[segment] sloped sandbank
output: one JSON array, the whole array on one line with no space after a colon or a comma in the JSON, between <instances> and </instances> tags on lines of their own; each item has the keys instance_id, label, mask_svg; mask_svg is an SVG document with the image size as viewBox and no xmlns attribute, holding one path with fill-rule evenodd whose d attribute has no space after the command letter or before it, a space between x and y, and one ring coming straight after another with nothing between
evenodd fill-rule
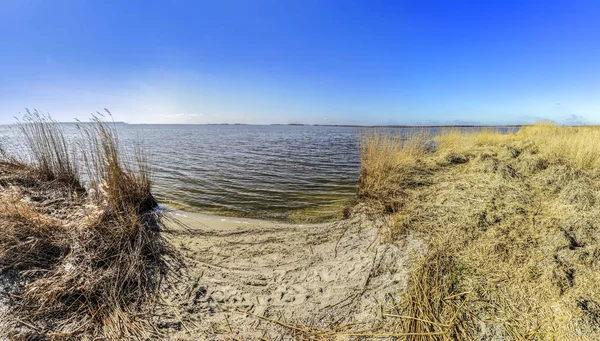
<instances>
[{"instance_id":1,"label":"sloped sandbank","mask_svg":"<svg viewBox=\"0 0 600 341\"><path fill-rule=\"evenodd\" d=\"M407 238L399 243L380 243L378 227L374 222L366 223L359 217L339 222L316 224L287 224L270 221L222 217L173 211L172 215L187 227L176 227L174 243L183 253L189 268L188 280L182 282L171 298L174 307L159 325L169 331L171 337L184 340L211 339L237 339L250 340L263 338L270 340L290 339L348 333L371 329L376 325L386 322L382 312L394 308L399 292L405 288L411 252L424 248L419 240Z\"/></svg>"}]
</instances>

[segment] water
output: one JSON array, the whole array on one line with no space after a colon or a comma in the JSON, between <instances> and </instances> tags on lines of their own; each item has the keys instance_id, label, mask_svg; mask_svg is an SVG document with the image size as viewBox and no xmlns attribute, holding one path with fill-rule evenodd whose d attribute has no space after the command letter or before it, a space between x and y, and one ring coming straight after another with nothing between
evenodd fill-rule
<instances>
[{"instance_id":1,"label":"water","mask_svg":"<svg viewBox=\"0 0 600 341\"><path fill-rule=\"evenodd\" d=\"M200 125L138 125L116 124L121 144L126 147L142 141L149 160L154 181L154 193L163 202L182 209L247 216L285 219L299 212L303 215L341 213L343 206L354 199L360 170L359 151L360 129L352 127L292 126ZM6 126L0 126L0 138L13 149L20 149L9 141L11 130ZM75 124L64 124L64 130L69 138L79 137ZM392 134L409 129L385 129Z\"/></svg>"},{"instance_id":2,"label":"water","mask_svg":"<svg viewBox=\"0 0 600 341\"><path fill-rule=\"evenodd\" d=\"M212 126L192 125L174 126L147 125L128 127L133 135L139 132L152 137L153 143L146 145L151 155L151 162L156 185L155 192L166 200L195 209L227 212L252 216L284 217L296 210L347 202L354 197L360 167L358 153L358 132L356 128L281 126L246 126L226 125Z\"/></svg>"},{"instance_id":3,"label":"water","mask_svg":"<svg viewBox=\"0 0 600 341\"><path fill-rule=\"evenodd\" d=\"M155 195L162 201L177 207L191 210L260 217L285 218L299 210L329 208L340 212L343 206L354 198L360 168L358 151L359 145L359 128L339 127L218 125L136 125L116 124L122 146L130 146L136 141L142 141L151 166ZM70 138L78 136L75 124L64 124L66 135ZM7 126L0 126L0 136L4 136L4 144L10 144L7 137L13 135ZM20 147L12 145L13 150Z\"/></svg>"}]
</instances>

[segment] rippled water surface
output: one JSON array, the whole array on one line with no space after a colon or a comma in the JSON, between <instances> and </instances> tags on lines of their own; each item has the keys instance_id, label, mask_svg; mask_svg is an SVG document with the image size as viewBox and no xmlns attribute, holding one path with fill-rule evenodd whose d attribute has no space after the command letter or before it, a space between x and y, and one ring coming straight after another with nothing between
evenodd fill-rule
<instances>
[{"instance_id":1,"label":"rippled water surface","mask_svg":"<svg viewBox=\"0 0 600 341\"><path fill-rule=\"evenodd\" d=\"M193 210L213 211L252 216L284 217L298 210L330 206L337 210L354 197L359 173L359 157L358 153L359 135L358 128L340 127L219 125L138 125L116 124L121 144L126 146L135 141L142 141L151 165L155 193L163 202ZM75 125L65 124L65 131L69 137L78 136ZM0 126L0 136L4 135L5 145L10 134L8 126Z\"/></svg>"},{"instance_id":2,"label":"rippled water surface","mask_svg":"<svg viewBox=\"0 0 600 341\"><path fill-rule=\"evenodd\" d=\"M154 193L161 201L183 209L260 217L287 218L295 215L341 213L342 207L354 198L360 170L359 155L360 128L350 127L299 126L197 125L138 125L116 124L120 141L123 147L130 147L136 142L142 142L150 163L154 182ZM0 125L0 138L12 149L20 148L12 145L14 128ZM75 124L64 124L64 130L70 139L79 136ZM396 134L401 129L385 129Z\"/></svg>"},{"instance_id":3,"label":"rippled water surface","mask_svg":"<svg viewBox=\"0 0 600 341\"><path fill-rule=\"evenodd\" d=\"M285 215L295 210L347 201L354 197L359 171L358 142L358 130L354 128L280 126L198 126L188 125L184 126L131 126L132 134L139 133L151 138L152 143L146 144L151 154L151 162L156 183L156 192L168 200L195 208L235 212L254 216L259 215L276 216Z\"/></svg>"}]
</instances>

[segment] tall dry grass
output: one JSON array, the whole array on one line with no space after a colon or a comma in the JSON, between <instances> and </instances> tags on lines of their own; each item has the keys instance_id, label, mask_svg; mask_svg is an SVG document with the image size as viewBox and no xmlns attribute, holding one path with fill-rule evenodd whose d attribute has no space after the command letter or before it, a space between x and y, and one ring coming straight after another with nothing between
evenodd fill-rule
<instances>
[{"instance_id":1,"label":"tall dry grass","mask_svg":"<svg viewBox=\"0 0 600 341\"><path fill-rule=\"evenodd\" d=\"M87 176L90 182L90 187L95 189L102 196L106 197L112 208L120 211L134 209L134 213L148 211L158 205L151 192L151 186L150 173L143 149L137 148L125 156L119 145L118 134L114 126L105 123L100 116L93 116L90 124L82 124L78 125L82 138L82 155Z\"/></svg>"},{"instance_id":2,"label":"tall dry grass","mask_svg":"<svg viewBox=\"0 0 600 341\"><path fill-rule=\"evenodd\" d=\"M27 110L27 114L24 116L23 120L18 122L18 128L32 159L32 164L39 173L50 181L54 180L58 180L73 186L80 187L78 166L75 159L75 150L70 146L65 137L60 124L49 117L41 114L37 111L31 111Z\"/></svg>"},{"instance_id":3,"label":"tall dry grass","mask_svg":"<svg viewBox=\"0 0 600 341\"><path fill-rule=\"evenodd\" d=\"M600 129L597 127L563 127L548 123L525 127L519 134L521 138L533 141L544 141L538 145L540 152L546 155L550 159L563 160L584 171L600 169L600 155L598 152L600 149Z\"/></svg>"},{"instance_id":4,"label":"tall dry grass","mask_svg":"<svg viewBox=\"0 0 600 341\"><path fill-rule=\"evenodd\" d=\"M600 127L563 127L544 123L525 127L516 132L504 133L488 129L478 131L449 129L429 138L436 148L414 150L413 144L422 145L421 137L410 143L370 136L363 137L361 185L370 184L359 190L369 194L360 198L376 215L392 215L391 225L382 230L390 241L409 235L426 240L429 245L427 255L415 262L409 277L409 288L402 295L402 302L398 307L404 317L401 323L389 327L398 332L417 334L406 338L412 340L594 340L600 338L600 262L600 193L598 160L600 156Z\"/></svg>"},{"instance_id":5,"label":"tall dry grass","mask_svg":"<svg viewBox=\"0 0 600 341\"><path fill-rule=\"evenodd\" d=\"M358 198L364 201L374 199L373 206L380 202L386 209L393 210L394 206L393 198L401 194L403 188L397 185L410 181L415 182L420 182L418 167L420 156L426 154L431 148L431 137L429 132L425 130L419 130L406 133L375 132L364 132L361 136L360 144L361 166L361 174L358 189ZM385 198L390 200L381 200Z\"/></svg>"},{"instance_id":6,"label":"tall dry grass","mask_svg":"<svg viewBox=\"0 0 600 341\"><path fill-rule=\"evenodd\" d=\"M89 339L144 339L157 334L148 317L158 299L161 283L171 275L171 267L180 265L178 255L165 236L167 228L151 191L151 182L143 159L134 155L126 163L114 129L95 115L90 124L82 128L83 143L79 144L76 152L72 143L66 139L58 123L34 112L28 114L20 124L20 130L33 156L33 164L14 163L10 161L0 162L0 275L8 271L16 271L24 282L12 296L12 314L32 329L17 325L6 333L15 338ZM77 166L73 156L77 152L83 154L84 163ZM89 183L83 191L72 186ZM83 173L89 175L87 182L79 176Z\"/></svg>"}]
</instances>

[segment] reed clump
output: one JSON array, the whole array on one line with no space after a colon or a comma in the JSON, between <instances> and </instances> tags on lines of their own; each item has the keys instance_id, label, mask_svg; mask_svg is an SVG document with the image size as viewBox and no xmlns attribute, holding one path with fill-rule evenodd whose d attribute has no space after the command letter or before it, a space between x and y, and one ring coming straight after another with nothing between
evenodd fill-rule
<instances>
[{"instance_id":1,"label":"reed clump","mask_svg":"<svg viewBox=\"0 0 600 341\"><path fill-rule=\"evenodd\" d=\"M370 207L370 215L393 215L392 224L382 231L390 241L410 234L425 239L429 245L427 254L414 264L409 279L409 285L398 308L404 318L389 328L412 335L405 338L412 340L600 340L600 261L600 201L600 167L600 127L562 127L547 123L522 127L518 132L502 132L489 129L475 130L449 129L428 137L434 147L415 150L412 145L422 145L422 136L412 142L373 135L365 135L362 142L362 167L359 198Z\"/></svg>"},{"instance_id":2,"label":"reed clump","mask_svg":"<svg viewBox=\"0 0 600 341\"><path fill-rule=\"evenodd\" d=\"M406 187L417 185L427 179L422 175L427 173L421 162L420 156L429 153L431 146L430 139L426 130L399 135L390 134L382 132L363 133L361 137L361 174L358 189L358 198L363 201L368 201L371 206L390 211L394 209L396 199L401 196Z\"/></svg>"},{"instance_id":3,"label":"reed clump","mask_svg":"<svg viewBox=\"0 0 600 341\"><path fill-rule=\"evenodd\" d=\"M48 181L58 180L71 186L80 186L79 179L78 168L75 162L74 151L66 140L60 124L54 121L48 116L43 115L36 111L32 112L28 110L26 116L17 125L25 144L30 152L31 160L31 165L35 168L39 175Z\"/></svg>"},{"instance_id":4,"label":"reed clump","mask_svg":"<svg viewBox=\"0 0 600 341\"><path fill-rule=\"evenodd\" d=\"M19 127L33 162L17 161L17 157L5 157L0 162L0 279L11 278L7 314L0 326L1 334L17 339L143 339L157 334L148 317L159 296L158 288L172 273L170 269L179 264L179 257L166 238L166 225L151 191L151 184L144 161L139 157L129 163L121 150L113 127L94 116L91 123L81 124L82 139L78 145L66 140L59 124L35 112L27 114Z\"/></svg>"}]
</instances>

